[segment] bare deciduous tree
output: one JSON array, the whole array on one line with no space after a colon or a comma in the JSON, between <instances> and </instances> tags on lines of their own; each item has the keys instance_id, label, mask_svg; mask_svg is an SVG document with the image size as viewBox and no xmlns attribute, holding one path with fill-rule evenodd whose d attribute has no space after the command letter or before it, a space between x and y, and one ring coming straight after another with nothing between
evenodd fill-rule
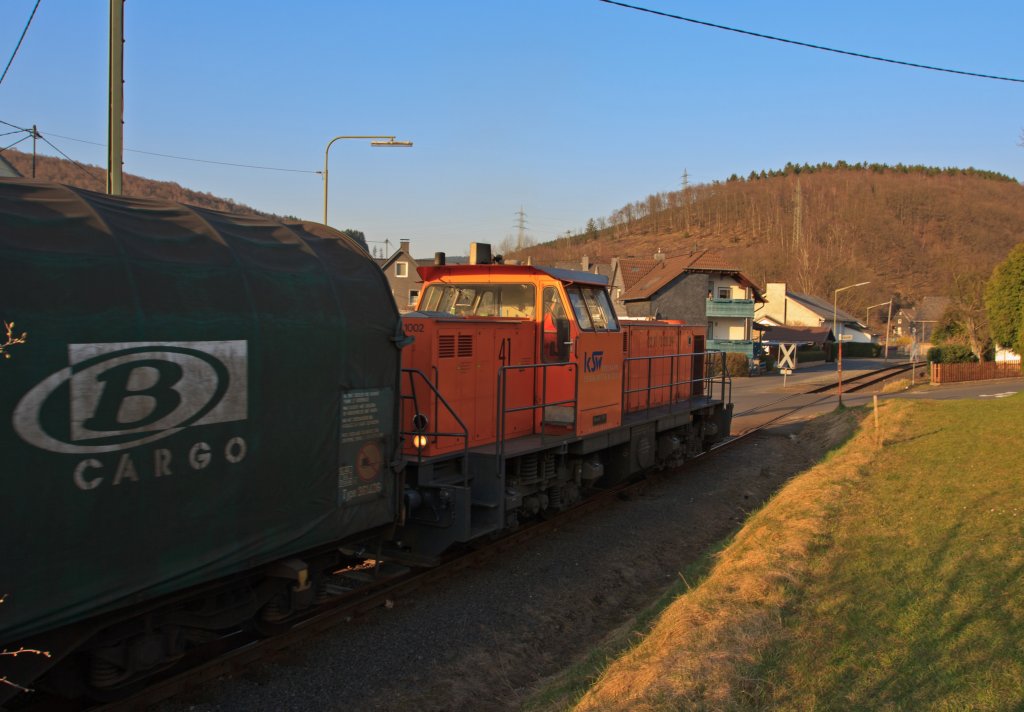
<instances>
[{"instance_id":1,"label":"bare deciduous tree","mask_svg":"<svg viewBox=\"0 0 1024 712\"><path fill-rule=\"evenodd\" d=\"M20 336L15 336L13 330L15 325L14 322L8 322L4 321L4 325L6 333L6 339L4 343L0 344L0 353L6 360L11 357L9 351L10 347L20 344L24 344L27 340L27 332L23 332Z\"/></svg>"}]
</instances>

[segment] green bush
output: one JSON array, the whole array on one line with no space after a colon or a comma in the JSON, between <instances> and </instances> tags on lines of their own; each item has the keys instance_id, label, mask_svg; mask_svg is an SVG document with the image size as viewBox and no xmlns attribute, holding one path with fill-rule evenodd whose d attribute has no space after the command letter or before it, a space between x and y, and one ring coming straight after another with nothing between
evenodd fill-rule
<instances>
[{"instance_id":1,"label":"green bush","mask_svg":"<svg viewBox=\"0 0 1024 712\"><path fill-rule=\"evenodd\" d=\"M843 357L855 358L876 357L881 357L882 347L880 344L868 343L856 343L851 342L842 344Z\"/></svg>"},{"instance_id":2,"label":"green bush","mask_svg":"<svg viewBox=\"0 0 1024 712\"><path fill-rule=\"evenodd\" d=\"M729 375L735 377L742 377L749 376L749 361L747 356L743 354L730 352L726 354L726 365Z\"/></svg>"},{"instance_id":3,"label":"green bush","mask_svg":"<svg viewBox=\"0 0 1024 712\"><path fill-rule=\"evenodd\" d=\"M725 356L726 369L731 377L744 377L749 376L749 361L747 356L741 353L727 352ZM719 356L709 362L708 367L708 372L710 376L717 376L721 375L721 360Z\"/></svg>"},{"instance_id":4,"label":"green bush","mask_svg":"<svg viewBox=\"0 0 1024 712\"><path fill-rule=\"evenodd\" d=\"M975 362L978 360L974 353L966 346L958 344L946 344L948 345L933 347L929 349L926 357L929 362L938 363L956 363Z\"/></svg>"},{"instance_id":5,"label":"green bush","mask_svg":"<svg viewBox=\"0 0 1024 712\"><path fill-rule=\"evenodd\" d=\"M798 348L796 352L796 362L801 363L819 361L825 360L826 356L826 352L822 349L816 349L812 348L806 349L800 349Z\"/></svg>"}]
</instances>

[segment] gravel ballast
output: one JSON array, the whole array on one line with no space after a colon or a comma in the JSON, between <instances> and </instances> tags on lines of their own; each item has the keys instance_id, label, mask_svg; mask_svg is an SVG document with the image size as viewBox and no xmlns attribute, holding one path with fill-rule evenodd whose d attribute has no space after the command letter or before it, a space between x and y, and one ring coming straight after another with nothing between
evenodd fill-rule
<instances>
[{"instance_id":1,"label":"gravel ballast","mask_svg":"<svg viewBox=\"0 0 1024 712\"><path fill-rule=\"evenodd\" d=\"M658 598L682 570L738 528L744 519L790 477L808 467L836 444L841 435L800 423L757 434L740 445L698 460L652 483L644 493L562 526L547 539L534 540L479 567L465 571L313 639L305 647L288 649L237 676L218 680L160 706L162 712L233 710L515 710L546 678L571 665L609 633Z\"/></svg>"}]
</instances>

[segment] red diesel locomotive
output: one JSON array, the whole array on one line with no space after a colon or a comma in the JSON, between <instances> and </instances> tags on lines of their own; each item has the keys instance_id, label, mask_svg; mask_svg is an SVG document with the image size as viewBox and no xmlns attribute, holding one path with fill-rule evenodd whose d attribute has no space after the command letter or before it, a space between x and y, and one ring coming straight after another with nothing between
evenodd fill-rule
<instances>
[{"instance_id":1,"label":"red diesel locomotive","mask_svg":"<svg viewBox=\"0 0 1024 712\"><path fill-rule=\"evenodd\" d=\"M520 520L572 505L591 487L612 484L657 466L678 464L728 434L731 418L727 379L709 375L722 372L721 354L705 352L706 328L672 321L620 321L614 313L603 276L584 272L490 262L487 257L472 265L446 265L440 255L436 265L419 268L423 283L416 311L403 316L402 433L405 459L403 521L389 553L425 562L451 545L516 526ZM489 254L488 246L474 246L473 254Z\"/></svg>"}]
</instances>

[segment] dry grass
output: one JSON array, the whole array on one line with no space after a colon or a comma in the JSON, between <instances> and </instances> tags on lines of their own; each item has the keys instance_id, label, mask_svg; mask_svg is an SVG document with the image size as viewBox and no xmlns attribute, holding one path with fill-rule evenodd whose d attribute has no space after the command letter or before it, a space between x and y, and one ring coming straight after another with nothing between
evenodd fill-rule
<instances>
[{"instance_id":1,"label":"dry grass","mask_svg":"<svg viewBox=\"0 0 1024 712\"><path fill-rule=\"evenodd\" d=\"M931 402L890 401L881 408L882 436L877 438L870 421L839 451L794 480L746 524L701 585L678 598L663 614L650 635L610 667L578 704L576 710L771 710L790 711L848 709L909 710L1024 710L1024 479L1020 475L1023 396L999 400ZM818 435L827 439L856 413L839 411L818 425Z\"/></svg>"},{"instance_id":2,"label":"dry grass","mask_svg":"<svg viewBox=\"0 0 1024 712\"><path fill-rule=\"evenodd\" d=\"M752 677L763 654L784 632L783 613L806 575L812 555L828 542L832 515L857 481L872 455L874 434L865 430L856 435L840 465L827 460L787 485L765 509L755 515L720 556L720 561L702 585L681 597L667 609L648 637L607 669L593 689L575 707L581 711L689 709L725 709L742 706L763 695L763 682ZM808 427L803 437L819 437L837 443L855 427L859 414L849 410L837 412ZM898 416L890 413L888 428L895 427Z\"/></svg>"},{"instance_id":3,"label":"dry grass","mask_svg":"<svg viewBox=\"0 0 1024 712\"><path fill-rule=\"evenodd\" d=\"M885 394L900 392L907 390L911 387L910 379L896 379L886 382L880 391Z\"/></svg>"}]
</instances>

